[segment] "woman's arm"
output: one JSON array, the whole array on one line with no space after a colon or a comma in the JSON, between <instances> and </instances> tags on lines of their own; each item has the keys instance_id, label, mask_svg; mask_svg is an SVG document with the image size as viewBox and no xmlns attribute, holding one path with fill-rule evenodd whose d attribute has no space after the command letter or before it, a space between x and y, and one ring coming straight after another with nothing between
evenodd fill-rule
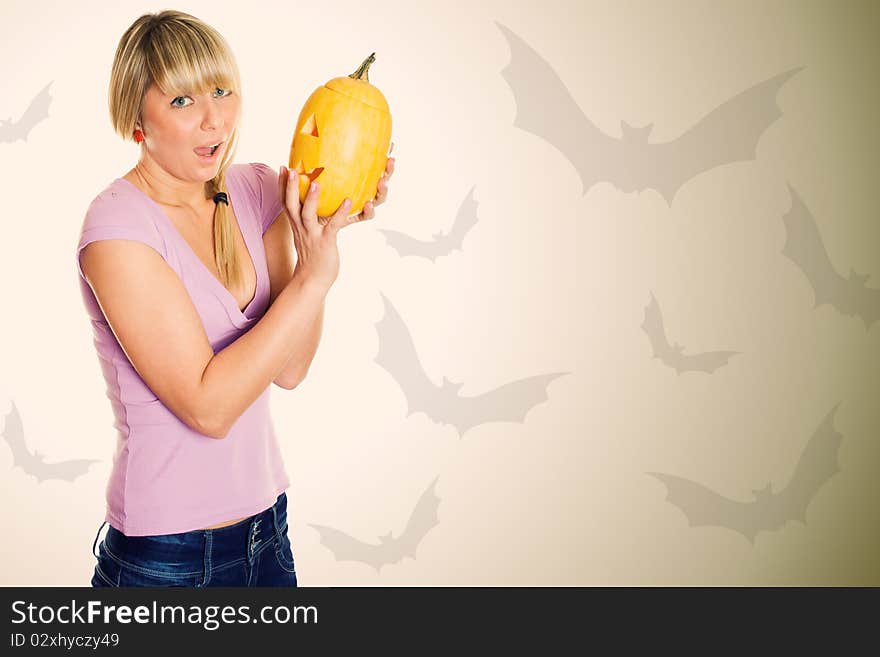
<instances>
[{"instance_id":1,"label":"woman's arm","mask_svg":"<svg viewBox=\"0 0 880 657\"><path fill-rule=\"evenodd\" d=\"M270 294L269 301L270 307L288 282L292 279L295 268L295 251L292 228L285 209L276 218L263 235L263 239L270 282ZM278 376L272 381L277 385L286 389L292 389L304 379L313 360L322 334L324 304L322 300L317 317L309 327L305 337L291 335L291 344L295 349Z\"/></svg>"},{"instance_id":2,"label":"woman's arm","mask_svg":"<svg viewBox=\"0 0 880 657\"><path fill-rule=\"evenodd\" d=\"M290 218L285 208L277 215L264 234L263 239L270 279L270 308L277 295L292 277L295 270L295 256L296 252ZM308 327L306 336L289 336L295 346L290 359L274 382L278 385L287 389L292 389L304 379L314 357L321 337L324 306L323 301L320 310L314 322ZM388 192L388 182L395 171L395 158L388 158L385 171L377 184L377 196L365 205L357 220L372 219L374 215L374 207L384 202ZM279 178L278 193L283 196L285 187L283 180Z\"/></svg>"},{"instance_id":3,"label":"woman's arm","mask_svg":"<svg viewBox=\"0 0 880 657\"><path fill-rule=\"evenodd\" d=\"M214 353L199 316L180 278L154 249L137 241L126 239L104 239L88 244L80 253L82 269L113 332L134 368L157 397L183 422L203 435L214 438L224 438L234 423L280 374L295 353L304 353L305 337L318 316L328 289L300 276L291 277L261 319L247 332L218 353Z\"/></svg>"},{"instance_id":4,"label":"woman's arm","mask_svg":"<svg viewBox=\"0 0 880 657\"><path fill-rule=\"evenodd\" d=\"M316 353L321 338L324 310L324 304L323 299L318 316L309 328L304 340L297 340L293 342L295 349L293 354L278 377L273 382L286 389L294 389L305 377Z\"/></svg>"},{"instance_id":5,"label":"woman's arm","mask_svg":"<svg viewBox=\"0 0 880 657\"><path fill-rule=\"evenodd\" d=\"M308 329L318 316L328 289L300 276L293 276L256 325L217 354L210 360L201 377L204 422L214 437L223 438L242 414L265 390L269 383L278 379L286 365L295 354L302 351Z\"/></svg>"}]
</instances>

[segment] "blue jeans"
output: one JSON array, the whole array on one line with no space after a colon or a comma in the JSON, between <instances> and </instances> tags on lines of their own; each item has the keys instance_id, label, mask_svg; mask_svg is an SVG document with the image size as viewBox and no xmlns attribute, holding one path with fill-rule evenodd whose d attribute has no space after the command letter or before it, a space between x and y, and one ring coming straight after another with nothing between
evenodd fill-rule
<instances>
[{"instance_id":1,"label":"blue jeans","mask_svg":"<svg viewBox=\"0 0 880 657\"><path fill-rule=\"evenodd\" d=\"M98 530L92 550L97 562L91 582L92 587L153 587L298 586L291 545L287 533L287 494L282 492L271 507L235 524L217 529L205 529L173 534L128 537L110 525L97 555L94 550L105 521Z\"/></svg>"}]
</instances>

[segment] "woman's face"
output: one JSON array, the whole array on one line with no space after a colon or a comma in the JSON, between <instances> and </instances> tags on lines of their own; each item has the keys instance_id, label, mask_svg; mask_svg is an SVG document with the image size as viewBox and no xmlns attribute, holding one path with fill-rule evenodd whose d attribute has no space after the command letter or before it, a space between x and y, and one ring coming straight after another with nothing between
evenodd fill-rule
<instances>
[{"instance_id":1,"label":"woman's face","mask_svg":"<svg viewBox=\"0 0 880 657\"><path fill-rule=\"evenodd\" d=\"M143 154L153 160L166 171L178 179L193 182L205 182L216 175L230 138L239 121L241 109L241 100L238 94L219 87L204 95L166 96L153 82L148 89L144 99L141 128L145 138L141 144ZM222 142L210 159L199 155L195 149Z\"/></svg>"}]
</instances>

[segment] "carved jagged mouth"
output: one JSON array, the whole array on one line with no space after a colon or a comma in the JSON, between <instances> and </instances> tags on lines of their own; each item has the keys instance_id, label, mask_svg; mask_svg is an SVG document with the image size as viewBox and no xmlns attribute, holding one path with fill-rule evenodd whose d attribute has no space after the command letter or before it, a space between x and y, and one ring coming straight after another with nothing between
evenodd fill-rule
<instances>
[{"instance_id":1,"label":"carved jagged mouth","mask_svg":"<svg viewBox=\"0 0 880 657\"><path fill-rule=\"evenodd\" d=\"M304 175L307 175L312 182L323 172L324 168L322 167L312 169L311 171L305 173Z\"/></svg>"},{"instance_id":2,"label":"carved jagged mouth","mask_svg":"<svg viewBox=\"0 0 880 657\"><path fill-rule=\"evenodd\" d=\"M308 171L302 171L302 161L298 162L294 168L294 170L300 172L300 175L304 175L308 177L310 182L314 181L323 171L325 167L317 167L312 169Z\"/></svg>"}]
</instances>

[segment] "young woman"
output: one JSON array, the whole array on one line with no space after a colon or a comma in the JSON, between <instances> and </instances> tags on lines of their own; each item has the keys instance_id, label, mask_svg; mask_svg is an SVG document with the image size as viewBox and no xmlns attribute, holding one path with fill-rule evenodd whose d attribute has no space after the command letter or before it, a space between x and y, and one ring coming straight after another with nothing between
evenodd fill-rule
<instances>
[{"instance_id":1,"label":"young woman","mask_svg":"<svg viewBox=\"0 0 880 657\"><path fill-rule=\"evenodd\" d=\"M77 250L80 285L118 431L113 466L106 490L107 512L92 547L93 553L104 524L110 524L97 556L92 586L296 586L297 581L288 530L286 488L290 486L268 409L270 383L292 390L305 376L321 336L324 298L338 275L337 231L348 224L374 218L374 206L384 202L394 162L390 157L373 201L352 217L348 198L331 217L316 217L319 184L299 203L297 178L282 167L279 175L262 163L233 164L241 109L239 72L228 44L213 28L183 12L164 11L139 17L121 37L113 64L109 93L110 116L115 132L140 144L140 159L132 169L112 182L89 204Z\"/></svg>"}]
</instances>

